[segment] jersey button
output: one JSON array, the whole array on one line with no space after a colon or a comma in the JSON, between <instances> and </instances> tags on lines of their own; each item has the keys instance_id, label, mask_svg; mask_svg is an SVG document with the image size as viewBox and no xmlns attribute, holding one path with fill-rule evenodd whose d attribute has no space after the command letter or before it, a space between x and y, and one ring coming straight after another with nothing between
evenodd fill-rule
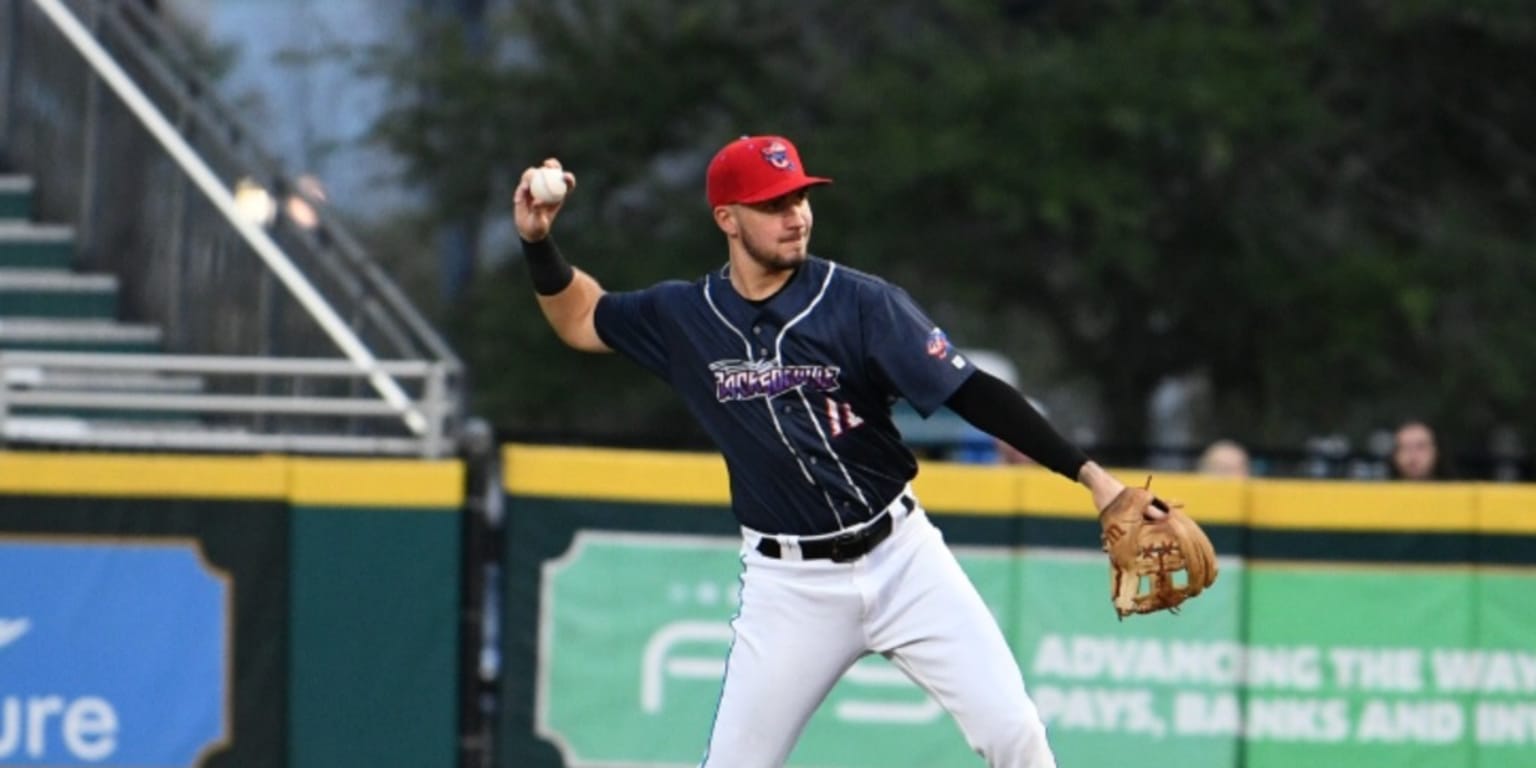
<instances>
[{"instance_id":1,"label":"jersey button","mask_svg":"<svg viewBox=\"0 0 1536 768\"><path fill-rule=\"evenodd\" d=\"M758 325L754 325L752 331L753 329L754 334L761 335L763 329Z\"/></svg>"},{"instance_id":2,"label":"jersey button","mask_svg":"<svg viewBox=\"0 0 1536 768\"><path fill-rule=\"evenodd\" d=\"M818 461L817 457L813 455L809 457L809 463L812 465L816 465Z\"/></svg>"}]
</instances>

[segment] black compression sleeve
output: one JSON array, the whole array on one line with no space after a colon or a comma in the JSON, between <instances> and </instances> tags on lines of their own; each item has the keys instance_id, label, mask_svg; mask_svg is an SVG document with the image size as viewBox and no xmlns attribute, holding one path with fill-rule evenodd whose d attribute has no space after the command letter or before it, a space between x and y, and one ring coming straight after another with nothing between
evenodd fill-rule
<instances>
[{"instance_id":1,"label":"black compression sleeve","mask_svg":"<svg viewBox=\"0 0 1536 768\"><path fill-rule=\"evenodd\" d=\"M948 400L946 405L972 425L1005 441L1042 465L1074 481L1088 458L1081 450L1063 438L1020 393L1007 383L983 371L976 370Z\"/></svg>"},{"instance_id":2,"label":"black compression sleeve","mask_svg":"<svg viewBox=\"0 0 1536 768\"><path fill-rule=\"evenodd\" d=\"M554 243L552 237L547 237L537 242L521 241L524 257L528 267L535 291L541 295L550 296L562 292L574 280L574 270L565 260Z\"/></svg>"}]
</instances>

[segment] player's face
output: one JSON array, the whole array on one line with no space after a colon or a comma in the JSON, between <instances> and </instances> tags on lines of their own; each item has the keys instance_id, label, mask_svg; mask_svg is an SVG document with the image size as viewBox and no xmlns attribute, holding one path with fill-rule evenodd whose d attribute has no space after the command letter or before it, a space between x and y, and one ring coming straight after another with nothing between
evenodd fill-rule
<instances>
[{"instance_id":1,"label":"player's face","mask_svg":"<svg viewBox=\"0 0 1536 768\"><path fill-rule=\"evenodd\" d=\"M800 265L806 259L813 217L806 188L761 203L736 205L737 231L742 248L751 259L767 271L780 271L792 269Z\"/></svg>"}]
</instances>

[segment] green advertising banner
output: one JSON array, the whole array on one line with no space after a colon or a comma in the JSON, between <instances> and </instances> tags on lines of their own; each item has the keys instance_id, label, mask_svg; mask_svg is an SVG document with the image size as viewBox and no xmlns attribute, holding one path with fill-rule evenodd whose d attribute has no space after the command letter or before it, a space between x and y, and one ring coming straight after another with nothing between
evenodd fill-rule
<instances>
[{"instance_id":1,"label":"green advertising banner","mask_svg":"<svg viewBox=\"0 0 1536 768\"><path fill-rule=\"evenodd\" d=\"M1200 768L1528 768L1536 765L1536 617L1529 597L1536 585L1536 486L1467 483L1380 483L1263 479L1233 481L1162 472L1154 479L1160 496L1186 503L1222 555L1220 579L1180 613L1115 619L1096 517L1078 487L1042 470L924 464L913 487L1003 627L1063 767L1137 765ZM729 483L719 456L520 445L506 448L506 569L498 766L694 767L704 752L729 648L741 566L739 531L729 511ZM946 712L882 658L856 663L813 716L789 764L798 768L889 768L981 765Z\"/></svg>"},{"instance_id":2,"label":"green advertising banner","mask_svg":"<svg viewBox=\"0 0 1536 768\"><path fill-rule=\"evenodd\" d=\"M1536 743L1536 661L1525 598L1536 585L1536 571L1462 568L1223 562L1219 585L1179 614L1116 620L1108 604L1105 565L1096 551L957 547L957 555L1005 628L1063 765L1121 765L1133 755L1156 754L1158 764L1200 768L1322 766L1411 766L1499 768L1531 765ZM740 567L737 538L583 530L562 557L543 563L535 728L573 766L695 766L702 753L728 651ZM975 764L962 736L938 704L884 660L874 656L855 665L816 714L791 760L793 766L876 768Z\"/></svg>"}]
</instances>

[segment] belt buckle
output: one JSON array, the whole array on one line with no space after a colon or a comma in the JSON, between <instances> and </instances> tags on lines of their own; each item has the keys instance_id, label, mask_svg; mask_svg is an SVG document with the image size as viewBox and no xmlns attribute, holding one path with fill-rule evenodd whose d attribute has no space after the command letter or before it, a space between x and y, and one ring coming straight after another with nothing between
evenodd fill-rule
<instances>
[{"instance_id":1,"label":"belt buckle","mask_svg":"<svg viewBox=\"0 0 1536 768\"><path fill-rule=\"evenodd\" d=\"M868 534L868 529L861 529L858 531L840 534L829 542L831 550L831 561L839 563L853 562L867 552L856 547L864 540L864 534Z\"/></svg>"}]
</instances>

